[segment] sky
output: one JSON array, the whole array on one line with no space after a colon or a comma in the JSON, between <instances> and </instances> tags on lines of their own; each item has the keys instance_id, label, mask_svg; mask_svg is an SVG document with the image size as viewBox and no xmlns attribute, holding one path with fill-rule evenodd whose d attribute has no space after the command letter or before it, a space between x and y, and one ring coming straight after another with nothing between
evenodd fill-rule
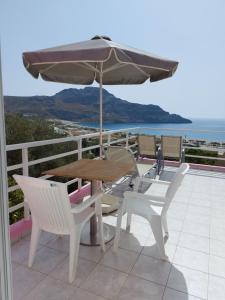
<instances>
[{"instance_id":1,"label":"sky","mask_svg":"<svg viewBox=\"0 0 225 300\"><path fill-rule=\"evenodd\" d=\"M83 88L83 86L46 82L41 79L36 80L26 71L22 63L22 52L36 50L90 39L97 34L110 36L112 40L135 47L166 58L179 61L179 66L173 77L154 83L147 82L141 85L105 86L107 90L119 98L138 103L158 105L167 111L191 118L225 118L225 0L191 0L187 1L175 0L115 0L111 1L101 0L46 0L0 0L0 27L3 86L4 95L24 96L39 95L52 95L65 88Z\"/></svg>"}]
</instances>

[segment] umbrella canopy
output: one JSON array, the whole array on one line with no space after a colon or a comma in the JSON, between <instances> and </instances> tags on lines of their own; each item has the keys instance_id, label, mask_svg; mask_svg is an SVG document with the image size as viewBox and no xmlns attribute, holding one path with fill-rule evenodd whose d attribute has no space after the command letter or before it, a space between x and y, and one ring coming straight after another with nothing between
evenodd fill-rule
<instances>
[{"instance_id":1,"label":"umbrella canopy","mask_svg":"<svg viewBox=\"0 0 225 300\"><path fill-rule=\"evenodd\" d=\"M91 84L95 81L100 84L100 145L102 145L102 84L112 85L123 84L142 84L148 79L152 82L164 79L172 76L177 68L178 62L162 58L140 50L124 45L113 42L109 37L103 36L96 36L90 40L72 44L30 52L23 52L23 58L24 66L31 75L37 79L40 75L44 80L56 82L87 85Z\"/></svg>"},{"instance_id":2,"label":"umbrella canopy","mask_svg":"<svg viewBox=\"0 0 225 300\"><path fill-rule=\"evenodd\" d=\"M92 39L87 41L51 48L41 50L32 52L23 52L23 61L27 71L36 78L40 75L44 80L58 82L76 84L83 84L88 85L96 81L100 84L100 71L104 74L102 81L103 84L115 85L118 84L140 84L144 82L148 79L152 82L167 78L173 75L177 68L178 62L165 59L137 49L113 42L107 37L97 36Z\"/></svg>"}]
</instances>

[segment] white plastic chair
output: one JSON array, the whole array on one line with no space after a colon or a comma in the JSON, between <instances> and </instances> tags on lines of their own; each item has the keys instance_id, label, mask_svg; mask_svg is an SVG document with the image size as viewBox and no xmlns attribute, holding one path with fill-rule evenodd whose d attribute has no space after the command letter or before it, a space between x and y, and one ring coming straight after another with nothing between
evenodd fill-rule
<instances>
[{"instance_id":1,"label":"white plastic chair","mask_svg":"<svg viewBox=\"0 0 225 300\"><path fill-rule=\"evenodd\" d=\"M129 163L132 167L132 168L125 178L127 177L130 179L129 182L130 186L133 186L133 181L135 181L135 178L143 176L148 173L149 169L149 165L139 164L138 165L133 154L131 150L121 146L108 146L106 151L104 152L105 156L106 159L124 163Z\"/></svg>"},{"instance_id":2,"label":"white plastic chair","mask_svg":"<svg viewBox=\"0 0 225 300\"><path fill-rule=\"evenodd\" d=\"M102 194L100 193L93 196L72 208L69 199L65 184L36 178L18 175L13 176L24 193L25 200L28 204L31 211L32 219L32 229L30 247L28 266L31 267L33 263L35 254L40 236L41 230L60 235L70 235L69 275L69 282L72 283L75 277L76 267L77 265L81 231L86 222L95 214L98 216L98 220L102 251L105 251L105 246L103 238L103 228L102 219L101 200Z\"/></svg>"},{"instance_id":3,"label":"white plastic chair","mask_svg":"<svg viewBox=\"0 0 225 300\"><path fill-rule=\"evenodd\" d=\"M166 136L162 135L161 138L161 145L159 149L159 162L158 175L164 167L164 159L168 159L172 158L173 160L177 160L181 163L184 163L185 161L185 150L182 146L183 144L183 140L182 136Z\"/></svg>"},{"instance_id":4,"label":"white plastic chair","mask_svg":"<svg viewBox=\"0 0 225 300\"><path fill-rule=\"evenodd\" d=\"M122 219L123 214L127 213L127 230L130 226L132 214L136 214L141 216L149 221L151 227L159 250L160 258L166 260L168 259L165 253L163 231L164 230L166 236L169 237L167 222L167 211L172 200L181 184L183 179L189 168L189 166L187 163L183 163L178 169L174 177L172 182L157 180L152 179L143 177L138 179L142 182L146 182L167 185L168 187L165 196L153 196L150 191L151 187L149 189L145 194L143 194L136 192L125 192L123 201L118 215L117 222L116 234L114 242L114 251L117 251L120 235L120 231Z\"/></svg>"},{"instance_id":5,"label":"white plastic chair","mask_svg":"<svg viewBox=\"0 0 225 300\"><path fill-rule=\"evenodd\" d=\"M107 160L112 160L123 163L129 163L132 167L132 168L128 174L129 176L134 177L140 174L139 173L136 163L136 161L131 150L121 146L108 146L106 151L104 151L105 156Z\"/></svg>"}]
</instances>

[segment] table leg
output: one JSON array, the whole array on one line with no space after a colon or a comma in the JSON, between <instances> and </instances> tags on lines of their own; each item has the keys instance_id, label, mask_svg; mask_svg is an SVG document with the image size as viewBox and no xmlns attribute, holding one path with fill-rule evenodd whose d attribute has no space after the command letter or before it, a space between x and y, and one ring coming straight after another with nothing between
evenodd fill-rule
<instances>
[{"instance_id":1,"label":"table leg","mask_svg":"<svg viewBox=\"0 0 225 300\"><path fill-rule=\"evenodd\" d=\"M95 215L90 219L90 223L91 224L87 223L82 232L81 239L81 244L83 245L92 246L96 246L100 245L98 231L98 227L96 215ZM113 239L115 234L115 229L114 227L107 224L103 224L104 237L105 243L107 243ZM91 186L91 195L94 195L100 188L101 182L97 181L92 181Z\"/></svg>"}]
</instances>

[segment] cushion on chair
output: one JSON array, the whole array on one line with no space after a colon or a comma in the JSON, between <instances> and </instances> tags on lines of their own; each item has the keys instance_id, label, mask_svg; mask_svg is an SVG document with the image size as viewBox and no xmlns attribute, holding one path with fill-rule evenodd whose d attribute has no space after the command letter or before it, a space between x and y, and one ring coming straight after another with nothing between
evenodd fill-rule
<instances>
[{"instance_id":1,"label":"cushion on chair","mask_svg":"<svg viewBox=\"0 0 225 300\"><path fill-rule=\"evenodd\" d=\"M118 209L119 207L119 203L120 199L119 198L109 194L103 194L101 201L102 203L102 210L103 214L107 214Z\"/></svg>"}]
</instances>

